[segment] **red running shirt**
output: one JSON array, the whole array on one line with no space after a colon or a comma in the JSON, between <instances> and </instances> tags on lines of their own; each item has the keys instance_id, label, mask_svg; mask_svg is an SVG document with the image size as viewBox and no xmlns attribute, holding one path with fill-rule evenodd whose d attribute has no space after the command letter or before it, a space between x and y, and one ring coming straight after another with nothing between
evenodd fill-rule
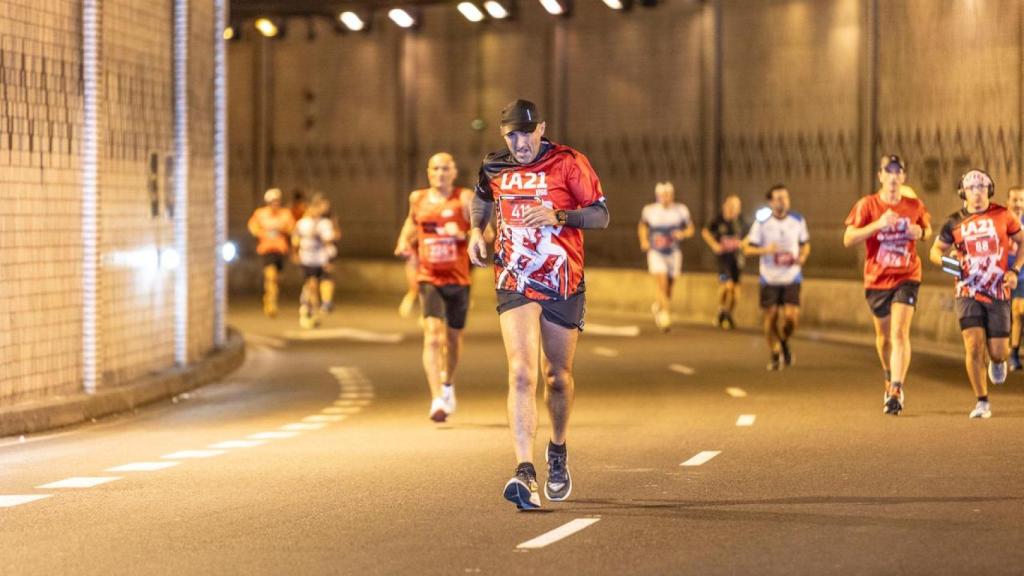
<instances>
[{"instance_id":1,"label":"red running shirt","mask_svg":"<svg viewBox=\"0 0 1024 576\"><path fill-rule=\"evenodd\" d=\"M1011 237L1021 230L1021 223L1011 212L1001 205L991 204L986 211L972 214L964 209L950 216L940 232L940 240L955 247L961 267L961 275L956 285L956 296L974 299L985 302L996 300L1008 300L1010 295L1003 285L1003 277L1007 269L1012 244Z\"/></svg>"},{"instance_id":2,"label":"red running shirt","mask_svg":"<svg viewBox=\"0 0 1024 576\"><path fill-rule=\"evenodd\" d=\"M414 191L411 197L411 215L417 230L418 259L417 280L438 286L449 285L470 286L470 264L467 249L467 235L471 225L466 216L471 193L468 189L455 187L449 198L445 199L438 195L432 195L428 189Z\"/></svg>"},{"instance_id":3,"label":"red running shirt","mask_svg":"<svg viewBox=\"0 0 1024 576\"><path fill-rule=\"evenodd\" d=\"M545 141L538 159L527 165L517 164L508 151L491 154L484 161L476 191L480 198L497 203L498 221L494 260L497 289L522 293L529 299L543 301L564 300L581 290L584 276L584 247L582 230L566 226L546 226L534 229L523 226L523 213L529 207L543 205L556 210L575 210L605 200L598 176L585 156L572 148Z\"/></svg>"},{"instance_id":4,"label":"red running shirt","mask_svg":"<svg viewBox=\"0 0 1024 576\"><path fill-rule=\"evenodd\" d=\"M887 227L865 240L866 254L864 270L864 283L866 289L881 290L890 290L907 281L921 282L921 264L916 248L918 238L909 232L909 226L914 223L925 229L930 225L930 216L921 200L902 196L898 204L886 204L877 193L860 199L855 205L845 220L845 225L861 228L879 219L886 211L891 209L901 217L896 226Z\"/></svg>"}]
</instances>

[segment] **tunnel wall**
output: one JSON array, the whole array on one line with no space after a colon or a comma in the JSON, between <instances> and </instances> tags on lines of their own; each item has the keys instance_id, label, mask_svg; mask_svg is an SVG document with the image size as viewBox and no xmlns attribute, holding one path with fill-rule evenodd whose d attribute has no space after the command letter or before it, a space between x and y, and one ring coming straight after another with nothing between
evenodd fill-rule
<instances>
[{"instance_id":1,"label":"tunnel wall","mask_svg":"<svg viewBox=\"0 0 1024 576\"><path fill-rule=\"evenodd\" d=\"M636 246L635 227L642 205L653 200L653 183L670 178L700 224L710 220L725 194L739 194L749 223L768 186L781 181L791 188L794 209L807 216L815 250L808 269L812 275L853 278L858 275L860 252L841 248L843 221L854 201L875 189L878 157L884 152L901 153L908 165L908 184L919 193L937 221L957 208L953 180L969 166L988 167L1002 192L1021 179L1022 20L1024 5L1014 0L710 0L703 2L667 0L619 14L596 2L578 2L568 19L550 18L536 2L520 2L516 21L471 24L449 5L425 7L420 29L405 34L377 13L369 33L336 35L325 22L309 34L303 19L292 19L287 37L271 42L249 35L230 45L232 93L250 96L232 100L232 145L232 237L252 249L242 226L263 185L322 189L336 201L346 233L341 253L361 258L390 254L409 190L425 185L424 165L429 155L442 148L453 152L460 166L460 184L473 185L482 154L502 146L495 124L502 104L519 96L535 100L548 119L550 137L585 151L602 178L612 215L610 230L588 242L588 261L603 265L641 267L645 261ZM263 87L272 102L265 176L253 175L259 154L253 144L258 85L251 65L261 52L270 55ZM685 245L687 261L709 271L714 261L702 242Z\"/></svg>"},{"instance_id":2,"label":"tunnel wall","mask_svg":"<svg viewBox=\"0 0 1024 576\"><path fill-rule=\"evenodd\" d=\"M76 394L83 389L83 128L84 124L83 45L83 2L79 0L3 0L0 9L0 275L0 407ZM97 391L114 388L175 366L175 270L160 267L156 254L175 245L174 214L173 0L102 0L99 4L99 117ZM193 362L213 349L213 273L216 265L213 224L213 0L191 0L189 95L191 153L189 159L189 283L187 359Z\"/></svg>"}]
</instances>

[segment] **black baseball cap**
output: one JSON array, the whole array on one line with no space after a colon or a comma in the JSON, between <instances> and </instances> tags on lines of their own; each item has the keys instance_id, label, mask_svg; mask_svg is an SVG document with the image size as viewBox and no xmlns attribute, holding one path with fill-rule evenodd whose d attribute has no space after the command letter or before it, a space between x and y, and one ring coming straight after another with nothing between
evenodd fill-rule
<instances>
[{"instance_id":1,"label":"black baseball cap","mask_svg":"<svg viewBox=\"0 0 1024 576\"><path fill-rule=\"evenodd\" d=\"M880 163L880 171L892 172L905 171L905 164L899 156L895 155L886 155L881 158Z\"/></svg>"},{"instance_id":2,"label":"black baseball cap","mask_svg":"<svg viewBox=\"0 0 1024 576\"><path fill-rule=\"evenodd\" d=\"M516 131L529 132L533 132L542 120L535 104L527 100L518 99L509 103L502 109L501 114L500 127L503 135Z\"/></svg>"}]
</instances>

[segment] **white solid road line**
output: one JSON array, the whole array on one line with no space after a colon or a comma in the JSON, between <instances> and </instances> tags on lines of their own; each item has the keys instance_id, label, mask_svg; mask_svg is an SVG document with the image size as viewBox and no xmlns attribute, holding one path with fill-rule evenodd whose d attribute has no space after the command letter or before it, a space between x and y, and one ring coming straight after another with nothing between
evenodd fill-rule
<instances>
[{"instance_id":1,"label":"white solid road line","mask_svg":"<svg viewBox=\"0 0 1024 576\"><path fill-rule=\"evenodd\" d=\"M695 375L695 370L691 367L680 364L670 364L668 367L670 371L686 375Z\"/></svg>"},{"instance_id":2,"label":"white solid road line","mask_svg":"<svg viewBox=\"0 0 1024 576\"><path fill-rule=\"evenodd\" d=\"M756 419L756 415L747 414L739 416L736 422L736 426L744 427L748 427L753 425Z\"/></svg>"},{"instance_id":3,"label":"white solid road line","mask_svg":"<svg viewBox=\"0 0 1024 576\"><path fill-rule=\"evenodd\" d=\"M738 398L747 397L747 392L740 388L734 387L729 387L725 389L727 394L734 398Z\"/></svg>"},{"instance_id":4,"label":"white solid road line","mask_svg":"<svg viewBox=\"0 0 1024 576\"><path fill-rule=\"evenodd\" d=\"M592 350L596 355L604 357L613 358L619 356L619 352L613 349L605 347L596 347Z\"/></svg>"},{"instance_id":5,"label":"white solid road line","mask_svg":"<svg viewBox=\"0 0 1024 576\"><path fill-rule=\"evenodd\" d=\"M399 333L380 333L350 328L336 328L334 329L326 329L306 331L287 331L284 335L287 339L307 341L343 339L363 342L396 344L403 340L403 335Z\"/></svg>"},{"instance_id":6,"label":"white solid road line","mask_svg":"<svg viewBox=\"0 0 1024 576\"><path fill-rule=\"evenodd\" d=\"M536 549L545 547L580 531L592 525L600 520L600 518L577 518L553 530L518 545L516 549Z\"/></svg>"},{"instance_id":7,"label":"white solid road line","mask_svg":"<svg viewBox=\"0 0 1024 576\"><path fill-rule=\"evenodd\" d=\"M0 495L0 508L12 507L51 497L51 495Z\"/></svg>"},{"instance_id":8,"label":"white solid road line","mask_svg":"<svg viewBox=\"0 0 1024 576\"><path fill-rule=\"evenodd\" d=\"M292 423L281 427L281 430L292 431L308 431L319 430L324 428L328 425L321 423Z\"/></svg>"},{"instance_id":9,"label":"white solid road line","mask_svg":"<svg viewBox=\"0 0 1024 576\"><path fill-rule=\"evenodd\" d=\"M283 348L287 346L287 342L277 338L251 333L243 333L243 339L247 342L256 345L263 345L274 348L279 349Z\"/></svg>"},{"instance_id":10,"label":"white solid road line","mask_svg":"<svg viewBox=\"0 0 1024 576\"><path fill-rule=\"evenodd\" d=\"M266 444L266 441L252 440L230 440L210 445L208 448L215 449L224 449L247 448L259 446Z\"/></svg>"},{"instance_id":11,"label":"white solid road line","mask_svg":"<svg viewBox=\"0 0 1024 576\"><path fill-rule=\"evenodd\" d=\"M185 450L161 456L161 458L170 460L183 459L197 459L213 457L227 453L223 450Z\"/></svg>"},{"instance_id":12,"label":"white solid road line","mask_svg":"<svg viewBox=\"0 0 1024 576\"><path fill-rule=\"evenodd\" d=\"M281 439L293 438L300 435L300 432L284 431L272 431L270 432L264 432L253 434L246 437L249 439L258 440Z\"/></svg>"},{"instance_id":13,"label":"white solid road line","mask_svg":"<svg viewBox=\"0 0 1024 576\"><path fill-rule=\"evenodd\" d=\"M595 324L588 322L585 327L586 335L609 336L634 337L640 336L640 329L637 325L617 326Z\"/></svg>"},{"instance_id":14,"label":"white solid road line","mask_svg":"<svg viewBox=\"0 0 1024 576\"><path fill-rule=\"evenodd\" d=\"M35 487L38 489L60 489L89 488L121 479L118 477L73 477L62 480L42 485Z\"/></svg>"},{"instance_id":15,"label":"white solid road line","mask_svg":"<svg viewBox=\"0 0 1024 576\"><path fill-rule=\"evenodd\" d=\"M680 466L699 466L706 463L721 453L721 451L702 451L688 460L680 464Z\"/></svg>"},{"instance_id":16,"label":"white solid road line","mask_svg":"<svg viewBox=\"0 0 1024 576\"><path fill-rule=\"evenodd\" d=\"M133 472L156 471L165 469L179 465L181 463L174 461L167 461L163 462L137 462L106 469L105 472Z\"/></svg>"}]
</instances>

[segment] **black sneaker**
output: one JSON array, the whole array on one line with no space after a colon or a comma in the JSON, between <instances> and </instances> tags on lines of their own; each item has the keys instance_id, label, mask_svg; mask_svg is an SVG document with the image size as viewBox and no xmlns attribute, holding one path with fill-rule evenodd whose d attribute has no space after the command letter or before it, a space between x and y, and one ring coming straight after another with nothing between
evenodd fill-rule
<instances>
[{"instance_id":1,"label":"black sneaker","mask_svg":"<svg viewBox=\"0 0 1024 576\"><path fill-rule=\"evenodd\" d=\"M723 329L727 330L731 330L735 329L735 323L731 315L731 314L726 313L723 318L721 325Z\"/></svg>"},{"instance_id":2,"label":"black sneaker","mask_svg":"<svg viewBox=\"0 0 1024 576\"><path fill-rule=\"evenodd\" d=\"M770 362L767 364L766 369L769 371L777 371L782 369L781 361L779 354L772 354Z\"/></svg>"},{"instance_id":3,"label":"black sneaker","mask_svg":"<svg viewBox=\"0 0 1024 576\"><path fill-rule=\"evenodd\" d=\"M1009 369L1012 371L1018 371L1022 369L1022 364L1020 359L1019 350L1011 350L1009 358Z\"/></svg>"},{"instance_id":4,"label":"black sneaker","mask_svg":"<svg viewBox=\"0 0 1024 576\"><path fill-rule=\"evenodd\" d=\"M897 416L902 412L903 406L903 395L901 390L899 395L890 395L884 406L883 413L895 416Z\"/></svg>"},{"instance_id":5,"label":"black sneaker","mask_svg":"<svg viewBox=\"0 0 1024 576\"><path fill-rule=\"evenodd\" d=\"M532 465L528 466L520 465L516 470L515 475L506 483L503 494L506 500L515 503L518 510L532 510L539 509L541 506L536 478Z\"/></svg>"},{"instance_id":6,"label":"black sneaker","mask_svg":"<svg viewBox=\"0 0 1024 576\"><path fill-rule=\"evenodd\" d=\"M548 464L548 478L544 487L544 494L547 499L553 501L562 501L568 498L572 490L572 483L570 473L567 464L567 452L558 453L552 450L550 443L546 451L546 461Z\"/></svg>"},{"instance_id":7,"label":"black sneaker","mask_svg":"<svg viewBox=\"0 0 1024 576\"><path fill-rule=\"evenodd\" d=\"M788 344L788 340L782 340L781 345L782 361L784 366L788 367L793 365L794 359Z\"/></svg>"}]
</instances>

